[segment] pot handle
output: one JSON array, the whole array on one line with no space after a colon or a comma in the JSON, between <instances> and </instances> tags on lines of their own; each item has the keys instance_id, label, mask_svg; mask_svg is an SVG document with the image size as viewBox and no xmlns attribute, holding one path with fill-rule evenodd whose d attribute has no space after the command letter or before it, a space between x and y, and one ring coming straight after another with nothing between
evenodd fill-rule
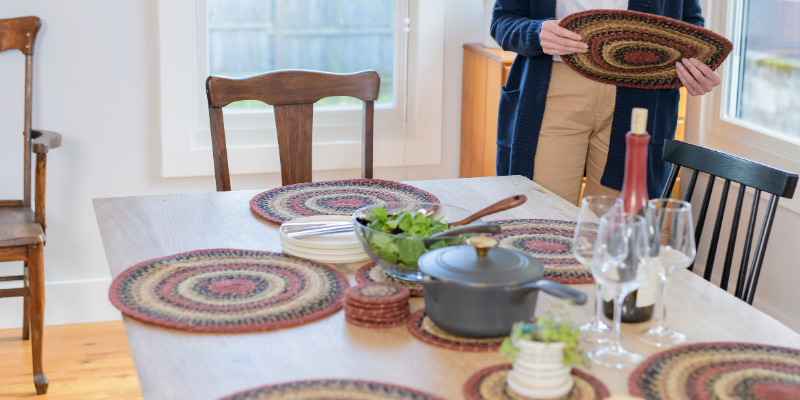
<instances>
[{"instance_id":1,"label":"pot handle","mask_svg":"<svg viewBox=\"0 0 800 400\"><path fill-rule=\"evenodd\" d=\"M540 280L519 286L515 289L538 289L557 297L571 300L576 304L580 305L585 304L587 300L587 296L582 292L559 283L545 280Z\"/></svg>"}]
</instances>

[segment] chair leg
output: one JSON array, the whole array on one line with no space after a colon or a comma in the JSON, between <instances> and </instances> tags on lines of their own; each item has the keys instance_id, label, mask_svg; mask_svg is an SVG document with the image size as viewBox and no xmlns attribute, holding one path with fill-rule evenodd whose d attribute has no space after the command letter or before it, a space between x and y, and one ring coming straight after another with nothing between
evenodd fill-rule
<instances>
[{"instance_id":1,"label":"chair leg","mask_svg":"<svg viewBox=\"0 0 800 400\"><path fill-rule=\"evenodd\" d=\"M39 395L47 393L49 381L43 371L42 356L44 311L45 295L45 291L43 257L43 245L34 245L28 247L28 251L30 298L30 323L34 381L37 393Z\"/></svg>"},{"instance_id":2,"label":"chair leg","mask_svg":"<svg viewBox=\"0 0 800 400\"><path fill-rule=\"evenodd\" d=\"M30 299L28 295L23 298L23 323L22 340L29 340L30 336L30 322L29 317L30 307ZM24 270L23 277L24 287L29 287L28 278L28 266L26 261L24 266Z\"/></svg>"}]
</instances>

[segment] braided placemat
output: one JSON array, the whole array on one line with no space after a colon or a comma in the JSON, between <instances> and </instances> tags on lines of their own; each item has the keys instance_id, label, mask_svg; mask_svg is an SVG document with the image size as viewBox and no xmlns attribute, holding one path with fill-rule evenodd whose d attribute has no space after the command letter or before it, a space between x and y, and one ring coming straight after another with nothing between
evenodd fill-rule
<instances>
[{"instance_id":1,"label":"braided placemat","mask_svg":"<svg viewBox=\"0 0 800 400\"><path fill-rule=\"evenodd\" d=\"M724 37L709 30L681 21L653 14L624 10L589 10L572 14L562 19L559 25L580 35L589 48L588 53L577 53L561 56L563 61L583 76L602 83L633 88L658 89L677 88L683 86L676 72L676 63L685 58L694 58L704 63L714 70L725 60L733 47L732 43Z\"/></svg>"},{"instance_id":2,"label":"braided placemat","mask_svg":"<svg viewBox=\"0 0 800 400\"><path fill-rule=\"evenodd\" d=\"M440 397L412 389L395 385L361 380L308 380L265 386L240 392L219 400L301 400L342 399L375 400L444 400Z\"/></svg>"},{"instance_id":3,"label":"braided placemat","mask_svg":"<svg viewBox=\"0 0 800 400\"><path fill-rule=\"evenodd\" d=\"M501 225L503 230L500 234L492 235L498 242L498 246L526 253L537 258L543 263L545 268L544 279L565 284L577 284L594 283L590 269L579 263L572 253L572 242L576 224L569 221L538 219L516 219L512 220L505 220L491 221Z\"/></svg>"},{"instance_id":4,"label":"braided placemat","mask_svg":"<svg viewBox=\"0 0 800 400\"><path fill-rule=\"evenodd\" d=\"M488 367L477 372L468 379L463 388L463 394L466 400L529 400L515 393L508 388L506 381L508 373L513 367L509 363ZM557 399L570 400L601 400L610 396L609 391L603 383L593 376L574 368L572 372L574 385L570 393Z\"/></svg>"},{"instance_id":5,"label":"braided placemat","mask_svg":"<svg viewBox=\"0 0 800 400\"><path fill-rule=\"evenodd\" d=\"M675 348L656 354L641 363L629 377L629 388L632 395L642 397L648 400L684 399L696 399L700 400L723 399L761 400L774 399L800 399L800 350L766 345L742 343L700 343Z\"/></svg>"},{"instance_id":6,"label":"braided placemat","mask_svg":"<svg viewBox=\"0 0 800 400\"><path fill-rule=\"evenodd\" d=\"M398 284L407 288L410 292L412 297L423 297L421 282L415 282L398 279L389 275L385 268L373 262L372 262L358 269L355 275L355 279L359 284L363 284L373 282L389 282Z\"/></svg>"},{"instance_id":7,"label":"braided placemat","mask_svg":"<svg viewBox=\"0 0 800 400\"><path fill-rule=\"evenodd\" d=\"M435 325L427 315L424 309L420 309L411 315L408 320L407 326L410 333L418 339L428 344L439 347L451 350L470 352L489 352L498 350L505 337L495 338L468 338L455 335L445 331Z\"/></svg>"},{"instance_id":8,"label":"braided placemat","mask_svg":"<svg viewBox=\"0 0 800 400\"><path fill-rule=\"evenodd\" d=\"M246 332L270 330L298 325L318 319L333 313L342 307L341 299L349 286L347 278L340 272L328 266L278 253L246 250L214 249L194 251L146 261L128 269L113 280L109 293L112 304L128 316L157 325L195 332Z\"/></svg>"},{"instance_id":9,"label":"braided placemat","mask_svg":"<svg viewBox=\"0 0 800 400\"><path fill-rule=\"evenodd\" d=\"M272 222L279 224L300 217L320 215L350 215L359 208L369 205L390 202L416 202L439 203L439 199L427 191L397 182L374 179L355 179L334 181L305 183L284 186L263 192L254 197L250 202L251 209L260 216Z\"/></svg>"}]
</instances>

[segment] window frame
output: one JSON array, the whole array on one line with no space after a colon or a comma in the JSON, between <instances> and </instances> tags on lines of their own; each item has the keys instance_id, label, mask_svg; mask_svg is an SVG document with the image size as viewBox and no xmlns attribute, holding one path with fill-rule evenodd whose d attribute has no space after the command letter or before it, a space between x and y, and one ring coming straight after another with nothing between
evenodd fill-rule
<instances>
[{"instance_id":1,"label":"window frame","mask_svg":"<svg viewBox=\"0 0 800 400\"><path fill-rule=\"evenodd\" d=\"M729 116L726 109L731 101L730 95L735 89L732 84L735 77L739 54L732 52L730 56L717 71L722 79L722 84L711 93L689 99L687 111L687 138L701 145L789 171L800 172L800 141L754 124ZM734 47L741 45L741 33L737 24L744 16L742 9L743 0L700 0L706 15L706 27L716 32L722 33L734 43ZM800 214L800 193L796 193L793 199L781 199L779 206ZM690 132L697 132L696 137Z\"/></svg>"},{"instance_id":2,"label":"window frame","mask_svg":"<svg viewBox=\"0 0 800 400\"><path fill-rule=\"evenodd\" d=\"M404 53L403 26L395 26L395 54L394 101L391 106L375 106L375 168L441 164L444 54L444 0L439 0L395 0L396 20L401 22L405 17L406 1L410 2L411 20L408 57L408 120L403 120L403 71L405 60L397 55ZM205 28L205 0L159 0L159 27L161 88L162 177L214 176L205 85L208 68L205 35L200 35ZM280 171L273 110L224 110L231 174L276 173ZM360 167L360 153L361 107L333 110L320 107L314 110L313 170L356 169Z\"/></svg>"}]
</instances>

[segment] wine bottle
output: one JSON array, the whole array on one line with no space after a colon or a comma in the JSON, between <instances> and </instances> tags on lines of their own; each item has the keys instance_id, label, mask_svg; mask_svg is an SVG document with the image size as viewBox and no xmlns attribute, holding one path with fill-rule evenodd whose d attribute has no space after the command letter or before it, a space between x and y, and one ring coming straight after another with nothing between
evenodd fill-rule
<instances>
[{"instance_id":1,"label":"wine bottle","mask_svg":"<svg viewBox=\"0 0 800 400\"><path fill-rule=\"evenodd\" d=\"M649 198L647 190L647 164L650 136L646 131L648 115L648 110L643 108L634 108L632 113L631 126L631 131L626 134L626 145L627 145L623 186L620 196L623 200L625 212L631 215L643 215ZM650 278L642 284L640 288L626 296L622 306L621 321L628 323L638 323L650 320L653 314L658 282L657 274L652 274ZM613 319L614 305L613 297L603 293L603 310L606 317ZM635 254L630 254L624 262L629 263L639 262Z\"/></svg>"}]
</instances>

